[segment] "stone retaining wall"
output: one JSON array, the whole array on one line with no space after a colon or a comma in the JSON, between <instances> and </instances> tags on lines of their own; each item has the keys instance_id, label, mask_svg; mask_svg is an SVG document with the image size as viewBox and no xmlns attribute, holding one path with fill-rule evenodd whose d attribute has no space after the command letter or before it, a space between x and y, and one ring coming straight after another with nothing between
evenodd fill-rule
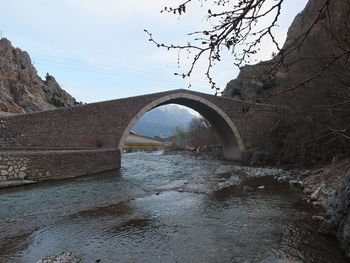
<instances>
[{"instance_id":1,"label":"stone retaining wall","mask_svg":"<svg viewBox=\"0 0 350 263\"><path fill-rule=\"evenodd\" d=\"M50 179L58 179L67 178L109 170L120 168L120 151L117 149L97 149L95 150L70 150L27 152L29 151L14 151L0 152L0 181L13 180L31 180L38 181Z\"/></svg>"},{"instance_id":2,"label":"stone retaining wall","mask_svg":"<svg viewBox=\"0 0 350 263\"><path fill-rule=\"evenodd\" d=\"M1 154L0 155L0 181L8 180L21 179L25 179L27 176L27 172L28 168L27 166L28 158L24 156L9 156Z\"/></svg>"}]
</instances>

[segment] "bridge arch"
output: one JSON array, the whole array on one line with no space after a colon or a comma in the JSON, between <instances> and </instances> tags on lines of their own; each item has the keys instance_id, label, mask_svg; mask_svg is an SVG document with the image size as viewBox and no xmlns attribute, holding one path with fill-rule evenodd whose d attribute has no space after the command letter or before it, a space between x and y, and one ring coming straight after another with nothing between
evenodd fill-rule
<instances>
[{"instance_id":1,"label":"bridge arch","mask_svg":"<svg viewBox=\"0 0 350 263\"><path fill-rule=\"evenodd\" d=\"M206 118L217 131L223 142L223 154L225 159L234 160L241 160L241 153L245 151L243 141L239 133L237 128L228 115L216 105L208 100L190 93L180 92L182 93L176 93L163 96L144 106L128 123L120 139L118 148L122 151L129 133L136 123L144 114L153 109L166 104L179 104L190 108L196 111Z\"/></svg>"}]
</instances>

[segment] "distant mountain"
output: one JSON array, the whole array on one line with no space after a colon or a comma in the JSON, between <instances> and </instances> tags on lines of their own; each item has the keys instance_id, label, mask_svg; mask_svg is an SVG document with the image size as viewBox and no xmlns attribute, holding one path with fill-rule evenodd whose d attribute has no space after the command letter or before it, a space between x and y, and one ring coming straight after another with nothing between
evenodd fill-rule
<instances>
[{"instance_id":1,"label":"distant mountain","mask_svg":"<svg viewBox=\"0 0 350 263\"><path fill-rule=\"evenodd\" d=\"M180 107L176 105L165 105L152 110L145 114L136 124L132 130L137 133L142 134L146 136L153 137L157 136L166 137L173 135L175 128L179 127L184 130L187 130L189 125L193 118L197 118L198 117L186 109Z\"/></svg>"}]
</instances>

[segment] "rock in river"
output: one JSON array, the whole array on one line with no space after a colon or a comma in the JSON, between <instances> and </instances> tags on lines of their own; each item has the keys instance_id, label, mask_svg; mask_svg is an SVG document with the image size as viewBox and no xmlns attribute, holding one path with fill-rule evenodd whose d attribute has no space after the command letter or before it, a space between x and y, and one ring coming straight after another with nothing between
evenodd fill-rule
<instances>
[{"instance_id":1,"label":"rock in river","mask_svg":"<svg viewBox=\"0 0 350 263\"><path fill-rule=\"evenodd\" d=\"M342 247L345 251L347 257L350 257L350 201L350 169L348 169L344 177L340 183L337 190L333 200L327 212L325 222L321 226L320 231L324 233L336 236L340 242Z\"/></svg>"}]
</instances>

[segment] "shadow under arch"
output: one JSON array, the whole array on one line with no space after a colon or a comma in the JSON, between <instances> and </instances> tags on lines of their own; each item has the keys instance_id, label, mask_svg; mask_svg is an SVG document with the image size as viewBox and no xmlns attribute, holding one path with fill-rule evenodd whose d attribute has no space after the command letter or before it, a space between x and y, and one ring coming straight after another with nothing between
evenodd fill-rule
<instances>
[{"instance_id":1,"label":"shadow under arch","mask_svg":"<svg viewBox=\"0 0 350 263\"><path fill-rule=\"evenodd\" d=\"M168 104L179 104L190 108L196 111L206 118L217 131L223 142L223 154L225 159L240 161L242 152L244 152L245 148L241 137L237 128L227 114L223 111L215 104L207 100L195 95L186 93L178 93L176 94L172 94L159 98L145 106L131 119L123 133L119 143L119 148L121 152L125 144L127 136L138 120L147 112L157 107Z\"/></svg>"}]
</instances>

